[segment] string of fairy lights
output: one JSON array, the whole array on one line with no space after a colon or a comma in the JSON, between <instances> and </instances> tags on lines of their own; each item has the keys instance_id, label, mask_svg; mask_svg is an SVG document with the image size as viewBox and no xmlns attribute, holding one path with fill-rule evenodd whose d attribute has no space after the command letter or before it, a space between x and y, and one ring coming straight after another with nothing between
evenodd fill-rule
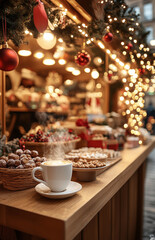
<instances>
[{"instance_id":1,"label":"string of fairy lights","mask_svg":"<svg viewBox=\"0 0 155 240\"><path fill-rule=\"evenodd\" d=\"M125 77L122 78L122 82L124 83L124 92L120 99L123 104L123 108L122 115L127 118L127 123L124 124L124 128L129 130L133 135L139 136L140 134L139 130L143 125L143 119L147 114L145 110L143 110L145 101L144 100L145 92L148 90L150 81L149 78L144 75L146 70L150 72L150 74L154 71L154 67L148 59L148 54L150 50L149 47L142 43L139 44L137 38L136 28L139 27L139 22L133 18L126 19L128 18L123 17L122 19L119 19L120 23L125 25L123 26L128 26L128 21L132 23L132 28L129 23L128 31L129 35L127 41L122 40L119 47L121 51L122 57L117 51L117 53L110 49L106 48L103 41L94 39L93 37L88 39L87 26L84 22L81 26L78 26L78 30L81 35L87 38L86 44L88 45L92 43L92 42L96 42L99 47L106 52L109 56L121 70ZM106 27L106 31L110 33L113 21L118 23L118 18L107 15L108 21ZM126 56L129 55L130 61L125 64L122 56ZM104 4L108 2L107 0L102 0L97 2L100 4ZM122 4L121 7L126 10L126 4ZM137 65L137 58L140 64L140 69ZM117 28L116 33L118 34L121 32ZM114 4L114 1L110 0L110 4ZM133 47L136 43L137 48Z\"/></svg>"},{"instance_id":2,"label":"string of fairy lights","mask_svg":"<svg viewBox=\"0 0 155 240\"><path fill-rule=\"evenodd\" d=\"M143 127L143 118L147 116L146 110L143 110L145 102L144 99L145 93L148 89L150 84L150 79L144 75L146 70L153 74L154 70L154 66L152 66L150 61L147 59L149 51L150 51L149 47L142 43L138 44L136 37L136 28L140 24L137 22L135 22L135 27L129 27L128 29L129 33L133 33L128 37L130 43L126 45L125 41L121 41L122 52L125 57L129 53L131 61L131 65L135 64L134 65L134 69L132 69L129 63L124 66L125 70L126 77L123 78L122 81L124 84L124 90L123 95L119 98L122 103L123 107L122 115L127 117L127 123L124 124L124 128L129 130L133 135L139 136L140 134L139 128ZM118 21L117 17L112 18L109 14L108 16L109 23L112 23L114 21ZM136 63L136 58L138 58L140 63L140 68L137 68ZM127 19L123 18L120 22L125 24L127 23ZM133 48L134 44L137 44L138 48L138 51ZM103 4L107 2L102 0L97 3ZM133 18L129 20L134 22ZM114 1L110 1L112 5ZM121 6L124 8L126 6ZM107 28L110 29L110 26Z\"/></svg>"}]
</instances>

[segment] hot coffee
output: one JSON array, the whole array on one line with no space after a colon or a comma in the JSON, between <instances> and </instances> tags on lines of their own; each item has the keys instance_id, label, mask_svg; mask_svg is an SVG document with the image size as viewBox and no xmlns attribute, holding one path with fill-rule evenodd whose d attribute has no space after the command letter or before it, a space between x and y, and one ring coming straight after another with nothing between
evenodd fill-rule
<instances>
[{"instance_id":1,"label":"hot coffee","mask_svg":"<svg viewBox=\"0 0 155 240\"><path fill-rule=\"evenodd\" d=\"M62 160L50 160L45 162L44 161L43 165L52 166L64 165L72 163L70 161Z\"/></svg>"},{"instance_id":2,"label":"hot coffee","mask_svg":"<svg viewBox=\"0 0 155 240\"><path fill-rule=\"evenodd\" d=\"M65 190L69 184L71 180L72 174L72 162L65 160L51 160L49 161L43 162L40 166L33 169L32 174L34 179L39 182L44 184L50 188L52 192L60 192ZM44 181L35 177L35 171L36 171L39 170L42 172Z\"/></svg>"}]
</instances>

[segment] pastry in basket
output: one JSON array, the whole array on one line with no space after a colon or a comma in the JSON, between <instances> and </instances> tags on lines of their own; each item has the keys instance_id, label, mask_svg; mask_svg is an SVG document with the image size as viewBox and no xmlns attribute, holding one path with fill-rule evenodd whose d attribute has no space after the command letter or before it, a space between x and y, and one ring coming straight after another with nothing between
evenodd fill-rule
<instances>
[{"instance_id":1,"label":"pastry in basket","mask_svg":"<svg viewBox=\"0 0 155 240\"><path fill-rule=\"evenodd\" d=\"M32 177L32 169L37 166L40 166L42 162L46 161L46 157L41 157L39 156L37 151L35 150L29 151L31 150L26 149L26 150L19 149L14 153L10 153L6 156L1 156L0 159L0 179L2 182L3 187L9 190L22 190L33 187L37 184ZM42 177L40 172L36 172L36 173L40 179Z\"/></svg>"},{"instance_id":2,"label":"pastry in basket","mask_svg":"<svg viewBox=\"0 0 155 240\"><path fill-rule=\"evenodd\" d=\"M31 151L27 149L27 150L18 149L17 151L16 149L16 153L9 153L8 156L1 156L0 159L0 168L17 169L23 169L32 168L38 166L40 166L41 162L46 161L46 158L44 157L40 157L38 156L38 152L34 150Z\"/></svg>"}]
</instances>

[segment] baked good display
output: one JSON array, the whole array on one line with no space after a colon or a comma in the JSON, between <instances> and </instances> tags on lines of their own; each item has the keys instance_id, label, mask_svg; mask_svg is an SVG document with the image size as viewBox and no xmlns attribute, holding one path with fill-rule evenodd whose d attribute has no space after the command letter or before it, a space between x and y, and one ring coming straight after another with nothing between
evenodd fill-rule
<instances>
[{"instance_id":1,"label":"baked good display","mask_svg":"<svg viewBox=\"0 0 155 240\"><path fill-rule=\"evenodd\" d=\"M21 148L27 148L31 150L34 149L38 151L40 156L47 156L51 154L55 156L56 152L61 152L65 153L75 148L76 148L76 143L80 141L80 138L78 136L66 129L49 129L44 130L38 129L37 132L32 132L32 131L25 135L20 139L20 144Z\"/></svg>"},{"instance_id":2,"label":"baked good display","mask_svg":"<svg viewBox=\"0 0 155 240\"><path fill-rule=\"evenodd\" d=\"M48 142L52 143L59 142L66 142L78 139L78 136L74 135L76 134L71 133L66 129L59 129L61 130L55 129L49 129L45 131L41 129L38 129L35 133L35 130L31 131L25 135L20 139L20 142Z\"/></svg>"},{"instance_id":3,"label":"baked good display","mask_svg":"<svg viewBox=\"0 0 155 240\"><path fill-rule=\"evenodd\" d=\"M17 149L15 153L10 153L5 156L4 155L0 157L0 180L2 183L3 187L9 190L22 190L33 187L38 183L32 178L32 171L34 167L40 166L42 162L46 161L46 157L40 157L37 151L36 150L32 150L32 151L28 149L24 150L20 149ZM42 178L42 176L41 172L37 171L36 174L38 178Z\"/></svg>"},{"instance_id":4,"label":"baked good display","mask_svg":"<svg viewBox=\"0 0 155 240\"><path fill-rule=\"evenodd\" d=\"M17 169L22 169L33 168L37 166L40 166L42 162L46 161L46 158L44 157L39 157L38 151L34 150L31 151L27 149L23 151L22 149L18 149L17 151L16 149L16 153L9 153L8 156L1 156L0 159L0 168Z\"/></svg>"},{"instance_id":5,"label":"baked good display","mask_svg":"<svg viewBox=\"0 0 155 240\"><path fill-rule=\"evenodd\" d=\"M112 150L99 148L93 148L83 147L85 148L75 149L71 151L65 155L65 159L70 160L73 162L73 167L78 168L97 168L101 167L106 166L106 164L107 160L112 159L112 160L116 158L120 157L120 152Z\"/></svg>"},{"instance_id":6,"label":"baked good display","mask_svg":"<svg viewBox=\"0 0 155 240\"><path fill-rule=\"evenodd\" d=\"M73 161L73 167L76 168L97 168L106 166L106 163L98 160L92 160L90 161L89 159L89 161L85 159L80 159L76 162Z\"/></svg>"}]
</instances>

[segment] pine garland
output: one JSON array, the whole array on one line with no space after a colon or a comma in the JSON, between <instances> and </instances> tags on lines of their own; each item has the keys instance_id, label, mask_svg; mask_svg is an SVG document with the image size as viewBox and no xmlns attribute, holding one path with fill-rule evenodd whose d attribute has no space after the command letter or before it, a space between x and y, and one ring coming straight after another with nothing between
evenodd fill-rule
<instances>
[{"instance_id":1,"label":"pine garland","mask_svg":"<svg viewBox=\"0 0 155 240\"><path fill-rule=\"evenodd\" d=\"M141 58L137 58L137 54L139 51L139 46L142 42L145 46L147 48L146 38L148 34L145 30L142 24L138 24L139 15L135 13L134 9L129 8L123 0L106 1L103 6L104 8L104 16L103 20L94 19L88 24L86 29L82 24L76 24L64 14L62 8L55 7L51 2L47 0L47 6L45 3L45 9L47 13L49 21L53 27L53 31L57 37L62 37L65 42L69 46L74 44L75 47L81 47L81 42L79 42L79 39L85 39L85 41L92 38L101 40L107 31L107 27L109 28L108 30L112 33L114 37L118 39L121 43L122 40L126 45L131 42L133 45L133 49L127 52L126 56L123 56L125 62L131 61L131 53L133 54L136 64L140 67ZM0 15L6 18L7 28L7 40L11 39L16 46L19 46L23 41L25 33L26 28L31 32L36 39L39 34L33 23L33 7L37 4L35 0L16 0L18 1L10 0L2 0L0 8ZM4 43L3 37L2 22L2 18L0 18L0 44ZM144 61L150 60L153 61L153 57L151 53L147 52L148 57ZM122 52L126 49L120 44L119 48L119 52ZM85 36L79 31L81 29L87 33L87 37ZM146 53L142 48L140 52L142 55ZM133 28L135 31L129 31L129 28ZM111 19L112 17L112 22L109 21L109 15ZM137 43L132 42L136 38ZM132 41L128 39L132 37Z\"/></svg>"},{"instance_id":2,"label":"pine garland","mask_svg":"<svg viewBox=\"0 0 155 240\"><path fill-rule=\"evenodd\" d=\"M0 6L0 17L1 15L0 22L0 44L3 44L4 42L3 30L2 25L2 15L5 22L5 18L6 20L7 36L7 40L11 39L16 46L19 46L22 42L25 36L24 32L27 27L36 32L34 25L31 29L31 23L33 15L33 8L36 4L35 0L15 0L17 1L11 0L2 0Z\"/></svg>"},{"instance_id":3,"label":"pine garland","mask_svg":"<svg viewBox=\"0 0 155 240\"><path fill-rule=\"evenodd\" d=\"M17 138L18 139L13 139L13 140L6 143L6 137L4 134L2 138L0 138L0 157L3 155L8 155L8 153L10 153L14 152L18 149L20 148L19 145L19 139Z\"/></svg>"}]
</instances>

